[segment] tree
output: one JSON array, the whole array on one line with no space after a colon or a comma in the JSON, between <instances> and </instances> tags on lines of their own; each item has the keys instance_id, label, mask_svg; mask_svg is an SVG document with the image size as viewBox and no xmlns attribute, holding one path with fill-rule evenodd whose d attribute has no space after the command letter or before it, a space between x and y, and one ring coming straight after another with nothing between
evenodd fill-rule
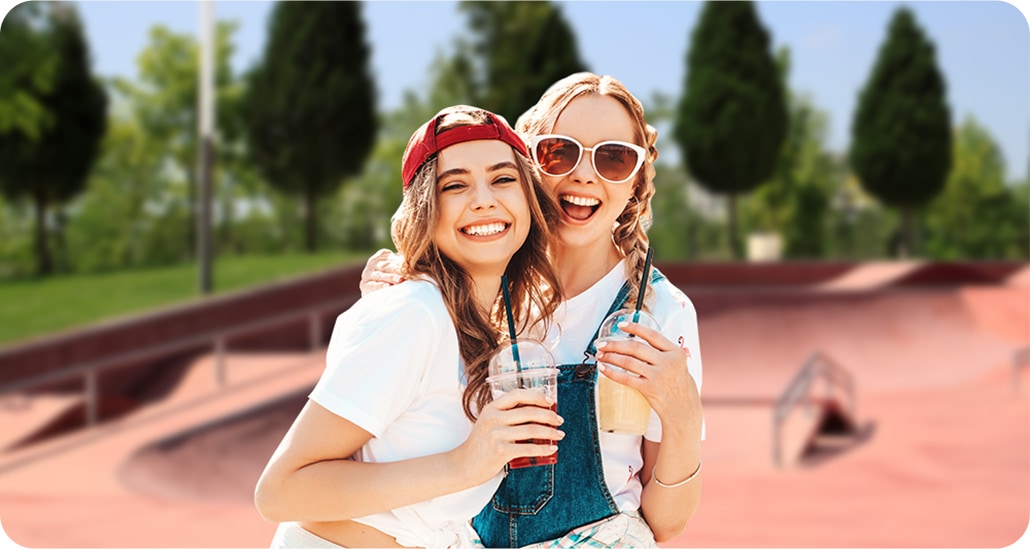
<instances>
[{"instance_id":1,"label":"tree","mask_svg":"<svg viewBox=\"0 0 1030 549\"><path fill-rule=\"evenodd\" d=\"M934 46L926 37L908 8L899 8L890 23L886 40L880 50L871 74L860 95L853 122L850 162L865 188L887 206L898 209L901 216L898 255L907 256L912 248L911 218L914 209L927 203L942 190L951 164L951 139L950 112L945 100L945 81L937 65Z\"/></svg>"},{"instance_id":2,"label":"tree","mask_svg":"<svg viewBox=\"0 0 1030 549\"><path fill-rule=\"evenodd\" d=\"M1026 254L1025 235L1027 228L1027 209L1016 188L1008 188L1005 183L1005 165L1000 149L987 130L969 115L956 130L953 156L954 164L943 190L930 202L925 216L926 234L925 250L928 255L936 259L1023 259Z\"/></svg>"},{"instance_id":3,"label":"tree","mask_svg":"<svg viewBox=\"0 0 1030 549\"><path fill-rule=\"evenodd\" d=\"M531 2L483 2L465 0L459 8L469 16L469 26L475 37L473 47L480 60L481 88L479 105L503 116L513 125L522 113L535 104L552 83L570 74L587 70L579 55L575 36L559 7L547 1Z\"/></svg>"},{"instance_id":4,"label":"tree","mask_svg":"<svg viewBox=\"0 0 1030 549\"><path fill-rule=\"evenodd\" d=\"M248 151L264 177L283 191L302 195L306 219L306 249L311 252L317 248L317 200L341 186L346 177L359 173L374 144L377 127L374 84L369 72L369 51L358 2L279 2L273 10L263 61L249 75L244 107Z\"/></svg>"},{"instance_id":5,"label":"tree","mask_svg":"<svg viewBox=\"0 0 1030 549\"><path fill-rule=\"evenodd\" d=\"M807 95L794 93L789 90L790 50L785 46L778 51L777 60L784 88L787 92L789 104L789 116L788 129L771 179L755 191L748 200L750 225L774 231L783 238L784 256L794 258L821 258L827 250L827 216L830 205L830 197L842 174L840 167L833 157L824 147L828 131L828 115L816 107Z\"/></svg>"},{"instance_id":6,"label":"tree","mask_svg":"<svg viewBox=\"0 0 1030 549\"><path fill-rule=\"evenodd\" d=\"M160 144L176 173L171 183L185 184L185 192L175 207L183 209L186 226L176 232L182 234L184 248L189 256L196 242L194 210L196 206L198 140L197 136L199 55L199 45L195 37L188 33L177 33L161 25L150 28L149 42L138 58L138 76L135 81L119 78L114 80L114 88L126 101L128 108L143 127L146 138ZM214 56L215 62L214 86L219 145L216 149L220 161L226 157L220 146L239 134L241 114L234 106L238 99L240 85L231 70L230 59L234 51L232 40L238 24L232 22L219 22L216 29ZM216 161L216 170L222 175L221 163Z\"/></svg>"},{"instance_id":7,"label":"tree","mask_svg":"<svg viewBox=\"0 0 1030 549\"><path fill-rule=\"evenodd\" d=\"M737 234L736 195L752 190L772 175L787 128L787 109L784 89L771 52L769 35L760 23L753 3L708 1L705 5L692 35L687 60L687 73L673 132L682 152L687 170L698 183L714 193L727 194L729 238L734 256L742 258L742 248Z\"/></svg>"},{"instance_id":8,"label":"tree","mask_svg":"<svg viewBox=\"0 0 1030 549\"><path fill-rule=\"evenodd\" d=\"M30 199L34 205L36 218L35 244L38 274L44 275L53 272L53 260L50 249L46 214L51 208L65 203L84 189L87 178L97 157L101 140L106 130L107 95L90 73L88 48L77 13L71 4L52 4L46 15L46 25L38 29L38 39L28 42L41 48L49 49L58 60L49 91L40 93L40 87L23 89L23 93L35 95L34 99L48 115L50 123L37 128L39 134L34 138L20 131L8 131L0 134L0 190L11 199Z\"/></svg>"}]
</instances>

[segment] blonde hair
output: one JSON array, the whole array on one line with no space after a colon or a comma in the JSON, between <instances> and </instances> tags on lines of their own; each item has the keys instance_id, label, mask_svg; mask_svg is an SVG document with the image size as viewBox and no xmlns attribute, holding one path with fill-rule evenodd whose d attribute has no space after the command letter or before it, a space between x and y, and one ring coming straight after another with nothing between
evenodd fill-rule
<instances>
[{"instance_id":1,"label":"blonde hair","mask_svg":"<svg viewBox=\"0 0 1030 549\"><path fill-rule=\"evenodd\" d=\"M613 242L626 259L626 275L632 286L628 302L633 303L636 299L638 285L633 281L639 281L643 272L649 241L647 234L653 219L651 200L655 192L654 180L655 172L654 163L658 156L656 146L657 130L645 121L643 105L615 78L607 75L601 76L587 72L574 73L554 83L534 106L520 116L516 124L516 130L528 139L536 135L551 133L560 115L571 102L580 97L591 95L611 97L624 106L634 123L634 140L647 151L643 165L633 182L634 191L623 211L617 219L617 226L613 232ZM646 297L651 298L653 293L649 284Z\"/></svg>"},{"instance_id":2,"label":"blonde hair","mask_svg":"<svg viewBox=\"0 0 1030 549\"><path fill-rule=\"evenodd\" d=\"M437 283L456 329L468 383L463 396L463 405L466 415L473 420L492 397L487 382L489 358L499 347L507 322L500 293L490 311L484 311L468 296L473 295L473 282L468 272L440 251L433 239L439 216L437 185L437 156L431 156L416 172L391 223L391 234L397 250L404 258L402 273L407 278L428 278ZM562 298L559 278L547 254L556 237L551 229L559 220L559 208L553 195L541 185L531 162L512 148L528 204L532 223L526 240L506 266L517 333L526 333L540 324L546 333L551 317ZM441 118L436 134L460 126L484 124L488 118L484 111L470 107L460 112L450 113Z\"/></svg>"}]
</instances>

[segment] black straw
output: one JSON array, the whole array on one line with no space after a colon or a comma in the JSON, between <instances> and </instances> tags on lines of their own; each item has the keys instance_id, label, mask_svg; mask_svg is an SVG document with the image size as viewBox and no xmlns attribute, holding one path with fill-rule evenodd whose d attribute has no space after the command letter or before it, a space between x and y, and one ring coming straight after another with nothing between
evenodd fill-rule
<instances>
[{"instance_id":1,"label":"black straw","mask_svg":"<svg viewBox=\"0 0 1030 549\"><path fill-rule=\"evenodd\" d=\"M639 292L637 297L634 315L634 322L639 322L639 312L642 307L650 269L654 249L649 246L647 252L641 280L639 287Z\"/></svg>"},{"instance_id":2,"label":"black straw","mask_svg":"<svg viewBox=\"0 0 1030 549\"><path fill-rule=\"evenodd\" d=\"M517 345L516 335L511 305L510 295L506 275L502 275L501 282L503 291L503 295L510 337L512 346L512 353L516 366L516 371L521 373L521 363Z\"/></svg>"}]
</instances>

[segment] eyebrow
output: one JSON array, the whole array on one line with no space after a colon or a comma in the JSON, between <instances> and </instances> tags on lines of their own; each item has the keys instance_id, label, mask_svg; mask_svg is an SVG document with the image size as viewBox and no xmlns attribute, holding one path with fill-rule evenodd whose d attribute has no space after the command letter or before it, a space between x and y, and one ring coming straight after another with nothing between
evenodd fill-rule
<instances>
[{"instance_id":1,"label":"eyebrow","mask_svg":"<svg viewBox=\"0 0 1030 549\"><path fill-rule=\"evenodd\" d=\"M454 168L438 174L437 177L437 182L449 176L456 175L464 175L470 173L469 169L461 168ZM504 169L518 169L515 163L511 161L502 161L487 168L488 173Z\"/></svg>"}]
</instances>

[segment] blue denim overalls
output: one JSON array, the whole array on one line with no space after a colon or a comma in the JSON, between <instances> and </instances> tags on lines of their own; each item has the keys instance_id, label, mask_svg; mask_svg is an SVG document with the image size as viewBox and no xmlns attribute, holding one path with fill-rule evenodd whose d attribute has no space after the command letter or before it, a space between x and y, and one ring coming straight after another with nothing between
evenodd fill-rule
<instances>
[{"instance_id":1,"label":"blue denim overalls","mask_svg":"<svg viewBox=\"0 0 1030 549\"><path fill-rule=\"evenodd\" d=\"M583 363L559 365L558 394L558 413L565 421L561 428L567 435L558 443L558 464L509 469L490 502L473 519L472 524L486 547L518 547L558 538L580 526L600 520L620 512L605 482L598 434L595 395L597 372L595 363L586 364L596 351L594 344L597 330L586 351ZM623 286L605 316L623 307L630 290L628 281ZM651 285L665 278L657 269L652 269Z\"/></svg>"}]
</instances>

